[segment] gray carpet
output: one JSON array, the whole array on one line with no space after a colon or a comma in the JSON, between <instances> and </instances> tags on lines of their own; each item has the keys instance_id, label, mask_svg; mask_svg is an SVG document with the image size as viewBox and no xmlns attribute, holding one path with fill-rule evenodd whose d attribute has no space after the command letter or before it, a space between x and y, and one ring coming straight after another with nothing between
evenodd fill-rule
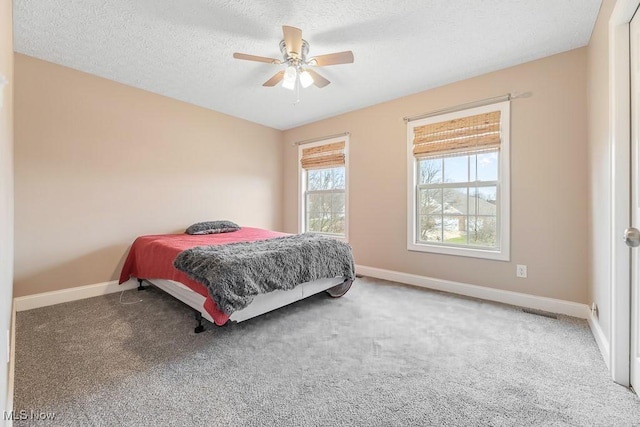
<instances>
[{"instance_id":1,"label":"gray carpet","mask_svg":"<svg viewBox=\"0 0 640 427\"><path fill-rule=\"evenodd\" d=\"M192 314L185 306L157 290L124 292L122 302L141 302L121 305L120 293L18 313L17 328L15 410L56 413L54 425L170 425L249 426L382 425L640 425L640 400L630 391L612 382L585 320L563 317L553 319L525 313L518 308L362 278L341 299L332 299L324 293L243 323L219 328L207 323L207 331L196 336ZM44 423L26 420L13 425L40 425Z\"/></svg>"}]
</instances>

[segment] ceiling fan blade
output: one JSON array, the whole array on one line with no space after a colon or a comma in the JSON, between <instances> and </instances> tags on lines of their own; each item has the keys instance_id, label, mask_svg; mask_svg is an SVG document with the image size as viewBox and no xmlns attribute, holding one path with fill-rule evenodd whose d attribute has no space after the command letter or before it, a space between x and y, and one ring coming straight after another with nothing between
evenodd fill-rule
<instances>
[{"instance_id":1,"label":"ceiling fan blade","mask_svg":"<svg viewBox=\"0 0 640 427\"><path fill-rule=\"evenodd\" d=\"M285 44L287 52L290 56L295 56L300 57L302 54L302 30L298 28L289 26L283 26L283 32Z\"/></svg>"},{"instance_id":2,"label":"ceiling fan blade","mask_svg":"<svg viewBox=\"0 0 640 427\"><path fill-rule=\"evenodd\" d=\"M234 58L238 59L254 61L269 63L274 64L281 64L281 61L277 59L273 58L252 55L241 53L234 53L233 56Z\"/></svg>"},{"instance_id":3,"label":"ceiling fan blade","mask_svg":"<svg viewBox=\"0 0 640 427\"><path fill-rule=\"evenodd\" d=\"M283 80L285 71L283 70L277 73L264 83L263 86L268 87L272 87L279 83L279 82Z\"/></svg>"},{"instance_id":4,"label":"ceiling fan blade","mask_svg":"<svg viewBox=\"0 0 640 427\"><path fill-rule=\"evenodd\" d=\"M313 70L309 69L305 70L312 76L313 80L313 84L317 86L318 88L322 88L330 84L330 81L325 78L318 73Z\"/></svg>"},{"instance_id":5,"label":"ceiling fan blade","mask_svg":"<svg viewBox=\"0 0 640 427\"><path fill-rule=\"evenodd\" d=\"M343 51L345 52L331 53L333 54L320 55L309 59L308 63L318 66L339 65L337 64L354 63L354 57L352 51Z\"/></svg>"}]
</instances>

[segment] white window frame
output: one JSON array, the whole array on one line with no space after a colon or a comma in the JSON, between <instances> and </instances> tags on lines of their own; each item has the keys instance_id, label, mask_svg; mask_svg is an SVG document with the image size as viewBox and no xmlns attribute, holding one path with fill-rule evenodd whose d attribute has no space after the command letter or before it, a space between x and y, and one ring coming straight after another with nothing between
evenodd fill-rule
<instances>
[{"instance_id":1,"label":"white window frame","mask_svg":"<svg viewBox=\"0 0 640 427\"><path fill-rule=\"evenodd\" d=\"M510 102L507 101L433 116L407 123L407 250L414 251L506 261L510 261ZM501 141L499 159L497 190L497 196L499 203L499 209L497 213L497 245L499 249L478 248L470 246L451 246L444 244L431 244L417 241L417 211L418 161L413 154L414 128L428 124L451 120L459 118L492 112L493 111L501 111Z\"/></svg>"},{"instance_id":2,"label":"white window frame","mask_svg":"<svg viewBox=\"0 0 640 427\"><path fill-rule=\"evenodd\" d=\"M348 242L349 230L349 135L325 139L311 143L301 144L298 147L298 232L302 233L306 232L306 205L307 171L301 165L302 150L308 148L344 141L345 143L344 153L345 157L345 188L344 192L345 196L345 213L344 236L326 233L313 232L323 235L347 242Z\"/></svg>"}]
</instances>

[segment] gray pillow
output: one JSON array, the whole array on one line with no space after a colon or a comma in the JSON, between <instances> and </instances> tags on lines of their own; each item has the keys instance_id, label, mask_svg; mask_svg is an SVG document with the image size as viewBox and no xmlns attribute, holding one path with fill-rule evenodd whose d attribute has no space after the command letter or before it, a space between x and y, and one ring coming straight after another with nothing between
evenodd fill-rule
<instances>
[{"instance_id":1,"label":"gray pillow","mask_svg":"<svg viewBox=\"0 0 640 427\"><path fill-rule=\"evenodd\" d=\"M188 227L185 231L186 234L194 235L211 234L223 233L236 231L240 230L240 226L230 221L224 220L219 220L217 221L212 221L202 222L196 223Z\"/></svg>"}]
</instances>

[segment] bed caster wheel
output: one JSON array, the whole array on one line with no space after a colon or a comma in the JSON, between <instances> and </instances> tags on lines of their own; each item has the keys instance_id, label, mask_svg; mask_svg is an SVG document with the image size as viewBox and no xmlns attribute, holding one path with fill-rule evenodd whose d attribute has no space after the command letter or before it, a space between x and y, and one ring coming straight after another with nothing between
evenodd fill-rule
<instances>
[{"instance_id":1,"label":"bed caster wheel","mask_svg":"<svg viewBox=\"0 0 640 427\"><path fill-rule=\"evenodd\" d=\"M194 332L197 334L198 334L204 331L204 326L202 325L198 325L198 326L194 328Z\"/></svg>"},{"instance_id":2,"label":"bed caster wheel","mask_svg":"<svg viewBox=\"0 0 640 427\"><path fill-rule=\"evenodd\" d=\"M341 284L335 286L326 290L326 291L331 297L336 298L342 297L350 288L353 282L352 280L347 280Z\"/></svg>"}]
</instances>

